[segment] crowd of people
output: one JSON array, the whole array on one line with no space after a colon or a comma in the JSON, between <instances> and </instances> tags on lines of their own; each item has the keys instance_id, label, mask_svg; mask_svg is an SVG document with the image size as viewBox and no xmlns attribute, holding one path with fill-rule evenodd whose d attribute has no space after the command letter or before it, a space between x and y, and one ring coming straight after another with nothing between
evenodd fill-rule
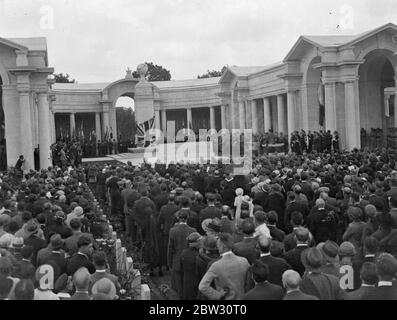
<instances>
[{"instance_id":1,"label":"crowd of people","mask_svg":"<svg viewBox=\"0 0 397 320\"><path fill-rule=\"evenodd\" d=\"M254 167L248 176L234 176L229 166L221 165L172 164L167 167L159 163L152 167L147 164L137 167L130 164L118 167L109 166L92 168L97 196L105 198L109 191L111 212L123 221L126 233L133 243L142 249L144 261L152 267L152 275L162 275L166 269L171 271L172 287L180 299L228 300L235 299L298 299L302 300L369 299L397 299L395 278L397 271L397 181L396 160L382 150L374 153L356 150L352 152L309 153L304 156L297 154L259 156L254 159Z\"/></svg>"},{"instance_id":2,"label":"crowd of people","mask_svg":"<svg viewBox=\"0 0 397 320\"><path fill-rule=\"evenodd\" d=\"M160 163L133 165L86 164L84 168L64 162L44 170L21 173L23 168L23 157L18 160L15 170L1 174L0 198L0 299L117 299L121 289L116 275L110 273L108 257L95 242L96 205L89 193L89 187L96 194L96 198L108 202L111 216L119 220L126 239L141 250L143 260L150 268L152 276L160 276L170 270L172 287L179 299L220 300L354 300L397 299L396 275L397 269L397 170L395 156L382 150L341 152L334 148L321 153L318 149L303 155L296 153L254 156L252 171L246 176L234 175L232 165L179 163L166 165ZM52 286L42 279L48 275L47 269L53 274Z\"/></svg>"},{"instance_id":3,"label":"crowd of people","mask_svg":"<svg viewBox=\"0 0 397 320\"><path fill-rule=\"evenodd\" d=\"M128 148L134 147L134 143L131 141L121 141L117 142L115 139L106 141L96 141L98 142L87 140L75 140L59 139L57 142L51 145L53 165L62 166L68 166L66 165L76 166L81 164L83 158L88 158L103 157L108 155L128 152Z\"/></svg>"},{"instance_id":4,"label":"crowd of people","mask_svg":"<svg viewBox=\"0 0 397 320\"><path fill-rule=\"evenodd\" d=\"M0 183L0 300L110 300L118 298L121 290L117 276L111 274L109 256L104 248L94 240L104 236L106 221L103 221L103 212L98 206L86 182L85 168L77 167L51 167L46 170L25 172L21 174L24 160L21 155L14 169L1 174Z\"/></svg>"}]
</instances>

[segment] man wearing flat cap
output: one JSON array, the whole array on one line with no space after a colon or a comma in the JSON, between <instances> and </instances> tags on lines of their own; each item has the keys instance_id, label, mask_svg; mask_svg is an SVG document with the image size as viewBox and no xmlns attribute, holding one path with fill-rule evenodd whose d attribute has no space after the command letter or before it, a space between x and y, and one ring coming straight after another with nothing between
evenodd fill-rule
<instances>
[{"instance_id":1,"label":"man wearing flat cap","mask_svg":"<svg viewBox=\"0 0 397 320\"><path fill-rule=\"evenodd\" d=\"M180 257L181 265L183 279L183 283L182 300L193 300L197 299L198 291L198 286L201 279L198 276L196 270L196 261L201 245L202 238L200 234L196 232L192 232L194 233L189 234L186 240L189 246L183 250Z\"/></svg>"},{"instance_id":2,"label":"man wearing flat cap","mask_svg":"<svg viewBox=\"0 0 397 320\"><path fill-rule=\"evenodd\" d=\"M188 226L187 223L188 215L186 211L180 211L178 215L178 222L180 222L170 229L168 245L168 265L171 271L171 281L172 289L175 290L181 300L183 296L183 275L180 258L182 251L188 246L187 239L188 235L192 233L197 231L197 230Z\"/></svg>"},{"instance_id":3,"label":"man wearing flat cap","mask_svg":"<svg viewBox=\"0 0 397 320\"><path fill-rule=\"evenodd\" d=\"M343 300L345 295L339 284L339 278L322 272L321 271L322 266L324 266L325 262L324 256L320 249L314 247L303 251L301 257L304 266L306 270L301 283L300 288L303 293L315 296L316 297L321 300Z\"/></svg>"}]
</instances>

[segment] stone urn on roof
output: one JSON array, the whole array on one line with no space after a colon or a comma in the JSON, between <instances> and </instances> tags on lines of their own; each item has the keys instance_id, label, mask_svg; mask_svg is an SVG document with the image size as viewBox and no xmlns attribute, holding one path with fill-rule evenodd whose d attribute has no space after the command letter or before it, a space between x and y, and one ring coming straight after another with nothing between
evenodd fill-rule
<instances>
[{"instance_id":1,"label":"stone urn on roof","mask_svg":"<svg viewBox=\"0 0 397 320\"><path fill-rule=\"evenodd\" d=\"M146 79L146 75L148 71L148 67L146 63L142 63L144 64L139 64L137 67L137 71L140 77L140 81L147 81Z\"/></svg>"}]
</instances>

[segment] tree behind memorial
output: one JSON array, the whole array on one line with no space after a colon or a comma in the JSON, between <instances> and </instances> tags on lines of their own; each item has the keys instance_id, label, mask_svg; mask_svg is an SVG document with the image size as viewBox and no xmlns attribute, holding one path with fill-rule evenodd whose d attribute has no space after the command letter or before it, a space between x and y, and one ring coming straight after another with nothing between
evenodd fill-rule
<instances>
[{"instance_id":1,"label":"tree behind memorial","mask_svg":"<svg viewBox=\"0 0 397 320\"><path fill-rule=\"evenodd\" d=\"M69 74L65 74L65 76L63 73L55 74L54 72L54 78L56 83L74 83L77 81L74 79L70 79L70 75Z\"/></svg>"},{"instance_id":2,"label":"tree behind memorial","mask_svg":"<svg viewBox=\"0 0 397 320\"><path fill-rule=\"evenodd\" d=\"M162 66L153 64L152 62L146 62L146 63L148 67L148 71L146 75L147 80L150 81L166 81L171 80L171 72ZM140 77L137 71L133 71L133 77L136 78L140 78Z\"/></svg>"},{"instance_id":3,"label":"tree behind memorial","mask_svg":"<svg viewBox=\"0 0 397 320\"><path fill-rule=\"evenodd\" d=\"M209 78L214 77L218 77L222 76L223 72L226 70L226 66L225 66L220 70L222 71L212 70L207 70L207 73L206 73L202 75L198 75L197 79Z\"/></svg>"},{"instance_id":4,"label":"tree behind memorial","mask_svg":"<svg viewBox=\"0 0 397 320\"><path fill-rule=\"evenodd\" d=\"M121 135L121 140L123 141L134 140L135 138L135 115L132 109L133 108L119 107L117 108L116 109L116 119L117 123L118 131Z\"/></svg>"}]
</instances>

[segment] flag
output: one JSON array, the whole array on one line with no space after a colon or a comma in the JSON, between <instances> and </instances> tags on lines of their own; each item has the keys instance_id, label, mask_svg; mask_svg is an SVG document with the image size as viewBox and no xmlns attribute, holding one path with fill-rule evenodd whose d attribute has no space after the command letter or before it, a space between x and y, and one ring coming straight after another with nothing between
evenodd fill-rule
<instances>
[{"instance_id":1,"label":"flag","mask_svg":"<svg viewBox=\"0 0 397 320\"><path fill-rule=\"evenodd\" d=\"M153 129L154 127L154 121L155 117L152 117L152 118L140 124L139 125L136 121L136 130L137 136L141 137L145 137L145 133L149 130Z\"/></svg>"}]
</instances>

